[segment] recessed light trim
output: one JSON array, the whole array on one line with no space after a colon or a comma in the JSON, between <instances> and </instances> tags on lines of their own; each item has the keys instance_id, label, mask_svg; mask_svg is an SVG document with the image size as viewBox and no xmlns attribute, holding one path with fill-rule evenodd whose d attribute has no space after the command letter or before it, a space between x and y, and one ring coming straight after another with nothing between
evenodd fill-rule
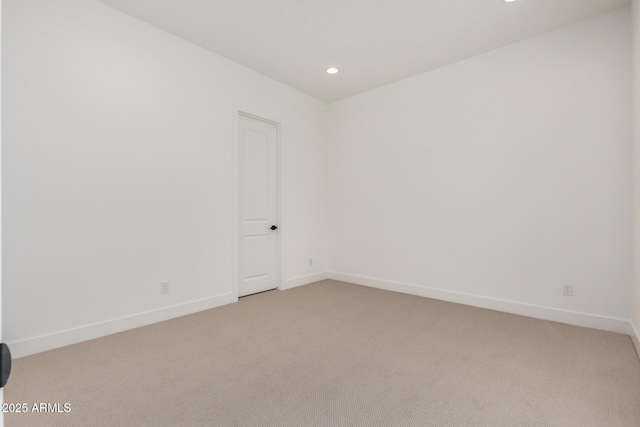
<instances>
[{"instance_id":1,"label":"recessed light trim","mask_svg":"<svg viewBox=\"0 0 640 427\"><path fill-rule=\"evenodd\" d=\"M327 69L326 72L331 75L337 74L339 71L338 69L334 67L331 67Z\"/></svg>"}]
</instances>

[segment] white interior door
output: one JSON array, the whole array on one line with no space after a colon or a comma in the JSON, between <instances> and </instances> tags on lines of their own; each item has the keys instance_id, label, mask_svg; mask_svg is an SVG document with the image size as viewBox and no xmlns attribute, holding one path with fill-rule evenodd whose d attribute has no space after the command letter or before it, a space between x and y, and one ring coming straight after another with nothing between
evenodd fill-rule
<instances>
[{"instance_id":1,"label":"white interior door","mask_svg":"<svg viewBox=\"0 0 640 427\"><path fill-rule=\"evenodd\" d=\"M278 284L278 200L277 175L278 129L276 125L240 114L239 119L240 187L240 225L239 264L240 270L239 297L276 288Z\"/></svg>"}]
</instances>

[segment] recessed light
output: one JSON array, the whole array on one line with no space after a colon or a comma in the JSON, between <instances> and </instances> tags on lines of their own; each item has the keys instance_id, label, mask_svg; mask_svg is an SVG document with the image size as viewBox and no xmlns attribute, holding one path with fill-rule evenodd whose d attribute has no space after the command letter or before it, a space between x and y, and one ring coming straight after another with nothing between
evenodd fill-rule
<instances>
[{"instance_id":1,"label":"recessed light","mask_svg":"<svg viewBox=\"0 0 640 427\"><path fill-rule=\"evenodd\" d=\"M335 74L336 74L340 71L336 68L332 67L326 70L327 73L332 75Z\"/></svg>"},{"instance_id":2,"label":"recessed light","mask_svg":"<svg viewBox=\"0 0 640 427\"><path fill-rule=\"evenodd\" d=\"M517 1L515 0L504 0L504 2L508 3Z\"/></svg>"}]
</instances>

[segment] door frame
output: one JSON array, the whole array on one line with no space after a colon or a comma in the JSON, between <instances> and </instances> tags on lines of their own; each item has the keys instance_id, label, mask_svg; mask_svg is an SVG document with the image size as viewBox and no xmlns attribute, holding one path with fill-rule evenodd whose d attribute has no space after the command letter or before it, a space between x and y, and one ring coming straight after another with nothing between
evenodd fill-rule
<instances>
[{"instance_id":1,"label":"door frame","mask_svg":"<svg viewBox=\"0 0 640 427\"><path fill-rule=\"evenodd\" d=\"M241 259L241 216L242 212L241 207L242 201L240 191L242 183L243 169L242 157L239 148L239 116L243 116L274 125L276 129L276 177L277 187L276 191L277 221L278 228L276 256L276 284L278 290L282 290L282 272L284 265L284 237L286 233L285 221L282 208L284 199L282 166L283 162L282 150L284 129L282 118L262 111L242 106L234 106L232 123L233 129L232 159L233 171L233 223L232 250L233 254L232 261L232 287L231 292L237 302L239 295L240 273L242 268Z\"/></svg>"}]
</instances>

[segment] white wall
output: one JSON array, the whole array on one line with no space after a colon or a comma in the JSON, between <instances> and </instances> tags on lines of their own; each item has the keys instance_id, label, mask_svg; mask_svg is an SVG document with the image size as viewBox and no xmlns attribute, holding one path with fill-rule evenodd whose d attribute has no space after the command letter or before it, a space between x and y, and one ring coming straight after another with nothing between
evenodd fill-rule
<instances>
[{"instance_id":1,"label":"white wall","mask_svg":"<svg viewBox=\"0 0 640 427\"><path fill-rule=\"evenodd\" d=\"M330 266L334 277L358 283L579 324L627 332L630 318L631 249L630 44L629 8L624 9L329 105L329 159ZM574 284L575 296L562 296L562 283Z\"/></svg>"},{"instance_id":2,"label":"white wall","mask_svg":"<svg viewBox=\"0 0 640 427\"><path fill-rule=\"evenodd\" d=\"M625 9L330 105L328 117L325 104L92 0L5 0L3 23L3 263L4 337L18 356L233 301L233 112L239 106L283 121L283 288L325 277L329 239L334 278L537 316L617 330L632 316L629 300L631 276L630 59L629 9ZM574 283L575 297L560 295L562 282ZM159 295L159 282L171 281L171 293ZM636 280L635 317L638 326L639 291ZM329 176L327 189L327 138L329 143Z\"/></svg>"},{"instance_id":3,"label":"white wall","mask_svg":"<svg viewBox=\"0 0 640 427\"><path fill-rule=\"evenodd\" d=\"M3 337L2 318L2 266L0 262L0 341L4 341ZM0 50L1 52L2 38L2 20L3 0L0 0ZM3 393L4 389L0 389L0 405L4 405L4 398ZM0 119L0 158L1 158L2 146L1 130L2 126L2 122ZM4 414L0 412L0 427L4 427ZM1 98L1 86L0 89L0 117L2 117ZM0 56L0 77L2 74L2 66L1 53ZM0 197L0 218L1 218L2 208L1 209L2 201L2 197ZM2 182L1 167L0 165L0 188ZM0 260L2 251L1 238L0 239ZM2 233L2 227L0 227L0 237ZM1 194L1 188L0 190L0 196ZM1 166L1 160L0 161Z\"/></svg>"},{"instance_id":4,"label":"white wall","mask_svg":"<svg viewBox=\"0 0 640 427\"><path fill-rule=\"evenodd\" d=\"M640 356L640 343L638 340L640 337L640 0L633 0L632 7L633 51L633 110L634 166L633 170L634 198L633 223L634 229L634 254L633 258L634 262L633 293L632 304L632 320L634 327L634 342Z\"/></svg>"},{"instance_id":5,"label":"white wall","mask_svg":"<svg viewBox=\"0 0 640 427\"><path fill-rule=\"evenodd\" d=\"M247 106L255 113L283 119L283 278L286 286L306 282L305 276L326 271L326 104L91 0L8 0L4 2L3 75L3 246L4 336L18 356L185 313L234 301L232 278L233 216L233 139L234 107ZM171 292L161 296L158 284L169 280ZM314 267L308 267L308 257L314 257Z\"/></svg>"}]
</instances>

